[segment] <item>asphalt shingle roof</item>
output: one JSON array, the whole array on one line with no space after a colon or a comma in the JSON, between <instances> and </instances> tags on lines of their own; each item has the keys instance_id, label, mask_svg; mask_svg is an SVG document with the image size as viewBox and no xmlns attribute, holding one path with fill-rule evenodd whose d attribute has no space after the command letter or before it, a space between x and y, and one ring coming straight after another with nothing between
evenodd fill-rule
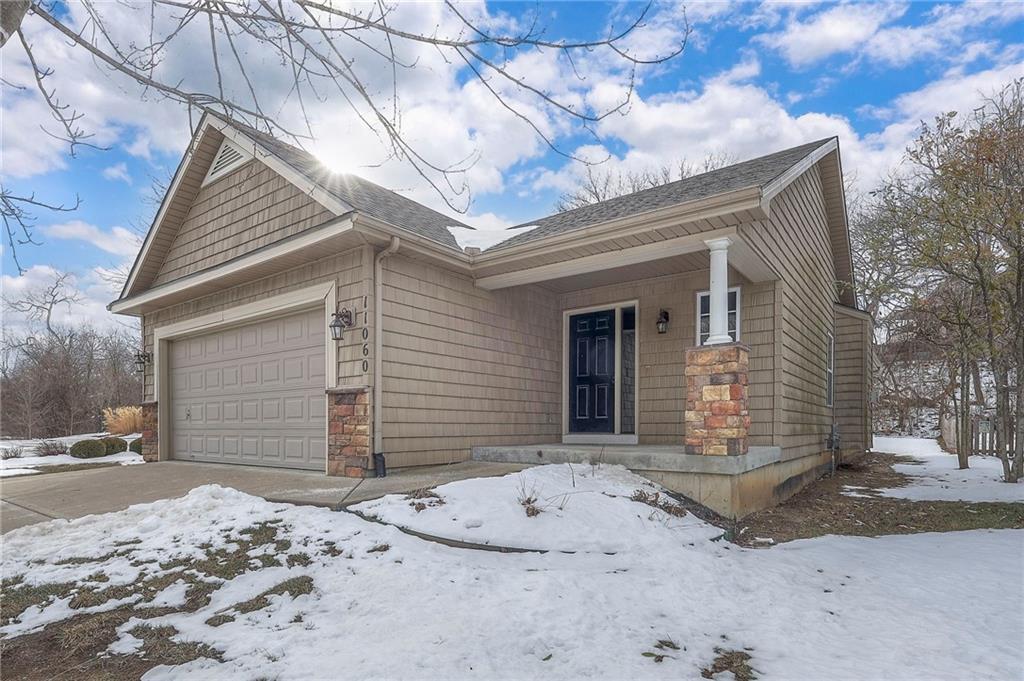
<instances>
[{"instance_id":1,"label":"asphalt shingle roof","mask_svg":"<svg viewBox=\"0 0 1024 681\"><path fill-rule=\"evenodd\" d=\"M511 230L534 226L530 231L512 237L487 250L492 251L575 230L617 219L750 187L763 187L769 183L830 139L828 138L798 146L649 189L599 202L514 226Z\"/></svg>"},{"instance_id":2,"label":"asphalt shingle roof","mask_svg":"<svg viewBox=\"0 0 1024 681\"><path fill-rule=\"evenodd\" d=\"M472 228L459 221L358 176L353 174L331 172L312 154L265 133L235 121L230 121L232 125L254 139L262 146L316 184L351 206L357 211L461 251L456 240L448 230L447 226L458 226Z\"/></svg>"},{"instance_id":3,"label":"asphalt shingle roof","mask_svg":"<svg viewBox=\"0 0 1024 681\"><path fill-rule=\"evenodd\" d=\"M533 227L486 250L493 251L576 230L617 219L751 187L764 187L831 138L827 138L784 150L656 187L515 225L510 230ZM230 122L310 180L361 212L454 249L461 250L447 226L472 227L356 175L332 173L312 154L239 122Z\"/></svg>"}]
</instances>

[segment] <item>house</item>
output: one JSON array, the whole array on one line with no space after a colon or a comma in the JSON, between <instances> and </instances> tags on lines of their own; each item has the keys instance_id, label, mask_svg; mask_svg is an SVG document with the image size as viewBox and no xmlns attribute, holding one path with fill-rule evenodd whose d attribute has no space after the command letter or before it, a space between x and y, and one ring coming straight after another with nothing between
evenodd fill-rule
<instances>
[{"instance_id":1,"label":"house","mask_svg":"<svg viewBox=\"0 0 1024 681\"><path fill-rule=\"evenodd\" d=\"M368 476L374 471L476 459L532 462L601 461L621 463L732 518L771 505L870 445L868 390L870 322L854 305L854 282L837 139L813 142L645 191L546 217L513 230L509 239L487 250L461 249L448 227L466 225L358 177L330 173L307 153L245 126L206 114L199 125L112 312L141 317L145 363L145 457L311 469L331 475Z\"/></svg>"}]
</instances>

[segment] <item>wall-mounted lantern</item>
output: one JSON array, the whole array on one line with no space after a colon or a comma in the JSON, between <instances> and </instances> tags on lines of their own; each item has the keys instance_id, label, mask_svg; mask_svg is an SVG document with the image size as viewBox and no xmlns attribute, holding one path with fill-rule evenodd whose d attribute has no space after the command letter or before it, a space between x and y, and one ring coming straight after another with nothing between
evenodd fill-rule
<instances>
[{"instance_id":1,"label":"wall-mounted lantern","mask_svg":"<svg viewBox=\"0 0 1024 681\"><path fill-rule=\"evenodd\" d=\"M345 328L353 326L353 313L347 308L343 308L333 313L332 321L329 324L331 338L335 341L343 340L343 334Z\"/></svg>"},{"instance_id":2,"label":"wall-mounted lantern","mask_svg":"<svg viewBox=\"0 0 1024 681\"><path fill-rule=\"evenodd\" d=\"M667 310L661 309L658 314L656 325L658 334L663 334L667 332L669 324L669 314Z\"/></svg>"},{"instance_id":3,"label":"wall-mounted lantern","mask_svg":"<svg viewBox=\"0 0 1024 681\"><path fill-rule=\"evenodd\" d=\"M135 368L137 373L144 373L146 365L150 363L153 358L149 352L141 351L135 354Z\"/></svg>"}]
</instances>

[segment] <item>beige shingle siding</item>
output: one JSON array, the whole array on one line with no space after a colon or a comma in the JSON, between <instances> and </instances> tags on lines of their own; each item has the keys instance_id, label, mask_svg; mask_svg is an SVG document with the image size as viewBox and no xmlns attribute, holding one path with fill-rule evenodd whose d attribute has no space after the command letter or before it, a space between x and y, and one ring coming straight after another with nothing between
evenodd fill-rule
<instances>
[{"instance_id":1,"label":"beige shingle siding","mask_svg":"<svg viewBox=\"0 0 1024 681\"><path fill-rule=\"evenodd\" d=\"M329 211L305 195L293 185L258 161L252 161L200 189L172 242L152 285L160 285L201 270L217 265L325 222L333 217Z\"/></svg>"},{"instance_id":2,"label":"beige shingle siding","mask_svg":"<svg viewBox=\"0 0 1024 681\"><path fill-rule=\"evenodd\" d=\"M819 171L815 166L798 178L772 201L770 219L741 226L742 236L780 273L775 304L777 322L775 443L782 447L784 458L795 458L820 452L831 427L833 410L826 405L825 368L827 333L833 329L833 305L839 301L834 283L836 279Z\"/></svg>"},{"instance_id":3,"label":"beige shingle siding","mask_svg":"<svg viewBox=\"0 0 1024 681\"><path fill-rule=\"evenodd\" d=\"M684 349L695 344L697 292L709 289L708 271L695 272L627 282L563 294L559 299L559 309L574 309L639 299L638 320L638 434L640 444L681 445L683 436L683 415L685 403ZM750 405L752 419L751 445L771 445L773 432L774 326L773 309L774 283L752 284L734 271L730 271L730 286L741 286L741 341L751 346ZM670 325L667 334L657 334L655 323L660 309L670 311Z\"/></svg>"},{"instance_id":4,"label":"beige shingle siding","mask_svg":"<svg viewBox=\"0 0 1024 681\"><path fill-rule=\"evenodd\" d=\"M552 442L560 438L560 316L553 296L533 286L490 292L475 287L471 279L400 255L384 260L383 293L383 400L384 450L391 468L469 459L471 446Z\"/></svg>"},{"instance_id":5,"label":"beige shingle siding","mask_svg":"<svg viewBox=\"0 0 1024 681\"><path fill-rule=\"evenodd\" d=\"M153 352L153 330L158 326L192 318L333 280L337 282L337 298L340 305L361 310L363 295L372 302L372 248L361 247L340 254L322 259L285 272L144 315L143 320L144 343L147 351ZM372 379L372 311L369 316L371 358L368 364L369 372L362 372L362 343L357 332L349 332L339 346L337 371L340 385L368 384ZM145 399L154 400L152 366L150 363L145 376ZM362 325L362 314L357 322Z\"/></svg>"},{"instance_id":6,"label":"beige shingle siding","mask_svg":"<svg viewBox=\"0 0 1024 681\"><path fill-rule=\"evenodd\" d=\"M835 403L836 417L841 437L841 448L845 456L855 456L871 446L871 417L869 404L870 392L871 362L870 358L872 326L870 319L866 314L841 306L836 306L836 348Z\"/></svg>"}]
</instances>

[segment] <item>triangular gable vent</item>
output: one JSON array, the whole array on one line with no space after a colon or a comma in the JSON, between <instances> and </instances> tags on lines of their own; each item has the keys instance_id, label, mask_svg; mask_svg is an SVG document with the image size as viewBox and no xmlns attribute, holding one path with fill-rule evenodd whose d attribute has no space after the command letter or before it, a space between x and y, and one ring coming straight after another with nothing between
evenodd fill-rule
<instances>
[{"instance_id":1,"label":"triangular gable vent","mask_svg":"<svg viewBox=\"0 0 1024 681\"><path fill-rule=\"evenodd\" d=\"M206 176L202 184L204 186L214 181L238 167L251 158L252 156L226 138L222 143Z\"/></svg>"}]
</instances>

